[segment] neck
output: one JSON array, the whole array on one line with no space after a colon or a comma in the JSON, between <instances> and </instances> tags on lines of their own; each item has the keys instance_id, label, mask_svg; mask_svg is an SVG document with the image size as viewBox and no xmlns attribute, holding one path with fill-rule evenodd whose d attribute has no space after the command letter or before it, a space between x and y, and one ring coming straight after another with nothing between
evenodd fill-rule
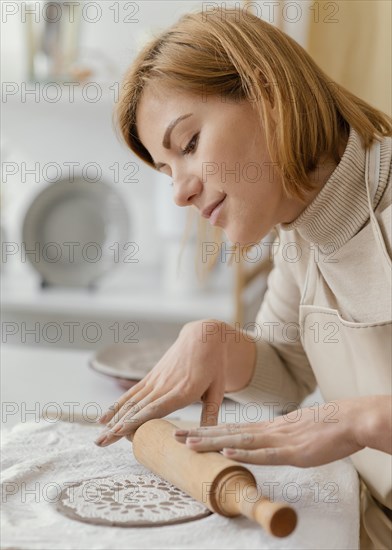
<instances>
[{"instance_id":1,"label":"neck","mask_svg":"<svg viewBox=\"0 0 392 550\"><path fill-rule=\"evenodd\" d=\"M296 219L290 223L281 223L277 231L294 231L293 238L299 238L309 243L317 244L323 250L331 251L331 245L335 252L344 245L364 227L369 221L369 205L366 186L367 149L362 138L351 126L346 148L340 161L332 174L314 199ZM376 192L373 199L373 209L377 209L388 186L392 153L392 138L388 136L381 139L379 159L378 183ZM388 195L385 204L390 200Z\"/></svg>"},{"instance_id":2,"label":"neck","mask_svg":"<svg viewBox=\"0 0 392 550\"><path fill-rule=\"evenodd\" d=\"M305 200L293 199L289 200L289 203L285 218L281 223L290 223L298 217L316 197L334 172L340 161L346 148L348 140L348 133L341 136L338 152L339 154L339 158L338 163L332 156L323 155L320 157L319 162L315 170L308 173L310 183L312 184L313 190L306 194Z\"/></svg>"}]
</instances>

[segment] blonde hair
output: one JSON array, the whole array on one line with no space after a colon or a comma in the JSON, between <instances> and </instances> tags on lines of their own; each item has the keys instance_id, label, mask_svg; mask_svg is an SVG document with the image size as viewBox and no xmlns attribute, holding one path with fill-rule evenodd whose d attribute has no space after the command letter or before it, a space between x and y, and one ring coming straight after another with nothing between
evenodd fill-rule
<instances>
[{"instance_id":1,"label":"blonde hair","mask_svg":"<svg viewBox=\"0 0 392 550\"><path fill-rule=\"evenodd\" d=\"M303 200L306 193L314 189L307 175L316 169L322 155L340 160L339 152L342 136L348 136L350 125L358 132L366 148L377 138L392 135L392 119L356 96L329 78L317 65L305 50L285 33L242 8L228 10L216 7L213 12L198 11L185 14L175 24L148 42L137 55L124 78L121 93L115 114L121 135L130 149L143 161L155 169L151 156L139 139L136 124L136 111L144 89L149 83L203 96L220 95L222 99L251 101L264 125L270 158L281 175L283 189L287 196ZM275 107L277 116L275 124L271 116L271 107Z\"/></svg>"}]
</instances>

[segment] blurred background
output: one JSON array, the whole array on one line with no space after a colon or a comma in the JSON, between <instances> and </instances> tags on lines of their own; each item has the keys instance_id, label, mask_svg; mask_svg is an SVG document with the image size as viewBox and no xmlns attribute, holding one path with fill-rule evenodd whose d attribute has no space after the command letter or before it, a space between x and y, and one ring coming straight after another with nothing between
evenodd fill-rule
<instances>
[{"instance_id":1,"label":"blurred background","mask_svg":"<svg viewBox=\"0 0 392 550\"><path fill-rule=\"evenodd\" d=\"M149 37L173 23L182 13L222 3L192 1L94 1L64 2L60 1L2 1L2 106L1 137L2 174L1 201L2 279L1 296L3 344L97 350L113 344L153 338L175 339L182 325L190 320L212 317L243 326L254 320L266 288L266 279L271 266L268 251L274 234L268 236L253 257L237 259L229 265L230 245L205 229L202 251L197 219L188 218L187 211L174 205L168 178L147 168L117 139L111 120L122 76L140 47ZM391 114L391 4L389 0L309 1L242 1L251 12L286 31L305 48L331 77L373 105ZM210 256L218 245L221 254L208 276L203 275ZM178 270L177 263L186 227L189 231ZM230 7L241 2L223 2Z\"/></svg>"}]
</instances>

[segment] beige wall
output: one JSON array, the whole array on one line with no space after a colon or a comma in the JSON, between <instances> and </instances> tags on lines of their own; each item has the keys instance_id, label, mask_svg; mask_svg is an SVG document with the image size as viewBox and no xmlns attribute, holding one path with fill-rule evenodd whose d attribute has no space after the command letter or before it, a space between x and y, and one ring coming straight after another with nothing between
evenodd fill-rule
<instances>
[{"instance_id":1,"label":"beige wall","mask_svg":"<svg viewBox=\"0 0 392 550\"><path fill-rule=\"evenodd\" d=\"M358 96L388 114L392 116L392 99L391 72L392 60L391 56L392 48L391 30L392 12L392 2L388 0L346 0L332 1L318 0L315 4L319 12L312 10L309 20L308 38L306 48L312 57L329 76Z\"/></svg>"}]
</instances>

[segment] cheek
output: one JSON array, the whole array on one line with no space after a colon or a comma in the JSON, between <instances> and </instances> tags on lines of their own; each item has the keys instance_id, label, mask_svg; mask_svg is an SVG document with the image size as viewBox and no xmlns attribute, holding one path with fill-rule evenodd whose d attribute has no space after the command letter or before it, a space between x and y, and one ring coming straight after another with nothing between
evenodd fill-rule
<instances>
[{"instance_id":1,"label":"cheek","mask_svg":"<svg viewBox=\"0 0 392 550\"><path fill-rule=\"evenodd\" d=\"M221 188L225 186L225 180L227 180L227 176L225 176L229 167L225 158L220 149L220 146L214 146L200 151L199 156L200 160L198 165L198 169L201 177L204 182L209 185L217 188Z\"/></svg>"},{"instance_id":2,"label":"cheek","mask_svg":"<svg viewBox=\"0 0 392 550\"><path fill-rule=\"evenodd\" d=\"M202 163L198 168L205 182L225 189L229 193L233 193L238 196L256 197L260 192L259 186L263 186L266 179L268 182L269 172L268 156L263 148L264 143L258 135L255 140L249 132L241 130L237 134L228 129L219 136L213 135L205 135L198 152L198 157Z\"/></svg>"},{"instance_id":3,"label":"cheek","mask_svg":"<svg viewBox=\"0 0 392 550\"><path fill-rule=\"evenodd\" d=\"M279 208L280 200L280 192L276 185L273 185L260 181L249 183L240 182L240 184L232 185L227 189L229 202L228 201L229 220L238 227L241 226L245 233L247 229L252 232L260 230L261 226L273 224Z\"/></svg>"}]
</instances>

